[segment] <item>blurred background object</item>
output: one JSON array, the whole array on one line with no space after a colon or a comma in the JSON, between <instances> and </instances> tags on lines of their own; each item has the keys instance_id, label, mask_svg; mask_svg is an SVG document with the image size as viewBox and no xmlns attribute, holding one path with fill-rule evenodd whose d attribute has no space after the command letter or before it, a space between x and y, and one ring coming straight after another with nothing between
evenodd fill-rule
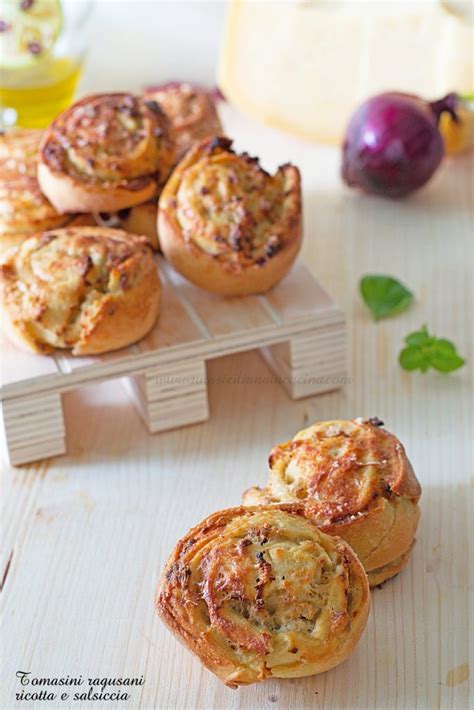
<instances>
[{"instance_id":1,"label":"blurred background object","mask_svg":"<svg viewBox=\"0 0 474 710\"><path fill-rule=\"evenodd\" d=\"M441 0L441 4L449 11L461 18L463 20L472 24L474 20L474 3L470 0Z\"/></svg>"},{"instance_id":2,"label":"blurred background object","mask_svg":"<svg viewBox=\"0 0 474 710\"><path fill-rule=\"evenodd\" d=\"M227 0L97 0L93 26L94 30L83 79L80 86L80 93L120 90L137 91L146 86L163 84L170 81L186 81L211 86L216 84L216 70L227 10Z\"/></svg>"},{"instance_id":3,"label":"blurred background object","mask_svg":"<svg viewBox=\"0 0 474 710\"><path fill-rule=\"evenodd\" d=\"M459 108L456 113L458 120L454 121L450 115L445 113L441 115L439 127L443 138L446 152L449 156L464 153L474 148L474 100L468 99L460 104Z\"/></svg>"},{"instance_id":4,"label":"blurred background object","mask_svg":"<svg viewBox=\"0 0 474 710\"><path fill-rule=\"evenodd\" d=\"M187 81L211 87L218 82L229 100L242 110L263 122L315 141L340 142L351 113L364 100L380 91L397 90L417 93L430 99L453 90L466 95L474 92L472 3L468 0L240 0L96 0L92 16L90 0L35 0L25 15L44 4L54 18L57 14L56 6L61 6L61 22L51 21L48 42L53 38L53 46L41 55L28 54L29 66L11 67L6 60L7 34L0 23L1 63L0 80L3 122L27 126L44 126L71 98L79 78L78 94L119 90L133 91L170 81ZM4 9L32 0L0 0L0 20L8 23Z\"/></svg>"},{"instance_id":5,"label":"blurred background object","mask_svg":"<svg viewBox=\"0 0 474 710\"><path fill-rule=\"evenodd\" d=\"M471 94L474 90L474 29L463 3L434 0L302 0L291 2L257 2L253 0L231 0L228 20L219 73L219 85L225 95L243 111L265 123L317 142L340 143L352 111L364 100L383 91L398 91L420 95L430 99L452 92Z\"/></svg>"},{"instance_id":6,"label":"blurred background object","mask_svg":"<svg viewBox=\"0 0 474 710\"><path fill-rule=\"evenodd\" d=\"M84 57L88 42L88 27L93 5L90 0L3 0L0 4L0 120L3 127L15 125L39 128L45 127L61 110L71 103L80 77Z\"/></svg>"}]
</instances>

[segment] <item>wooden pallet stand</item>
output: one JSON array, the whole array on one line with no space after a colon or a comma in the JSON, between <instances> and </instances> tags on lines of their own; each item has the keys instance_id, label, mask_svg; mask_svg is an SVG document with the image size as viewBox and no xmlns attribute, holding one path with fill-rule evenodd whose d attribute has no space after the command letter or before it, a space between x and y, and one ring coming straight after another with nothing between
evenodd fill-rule
<instances>
[{"instance_id":1,"label":"wooden pallet stand","mask_svg":"<svg viewBox=\"0 0 474 710\"><path fill-rule=\"evenodd\" d=\"M66 452L65 429L60 393L30 398L18 398L6 401L3 405L3 413L5 432L11 462L18 464L62 454Z\"/></svg>"},{"instance_id":2,"label":"wooden pallet stand","mask_svg":"<svg viewBox=\"0 0 474 710\"><path fill-rule=\"evenodd\" d=\"M196 362L190 360L163 367L152 368L143 375L128 378L123 382L135 403L150 433L154 433L195 423L204 421L209 418L209 410L206 380L206 367L204 359Z\"/></svg>"},{"instance_id":3,"label":"wooden pallet stand","mask_svg":"<svg viewBox=\"0 0 474 710\"><path fill-rule=\"evenodd\" d=\"M17 465L66 452L65 426L61 403L61 393L88 384L121 378L151 433L204 421L209 417L206 370L206 362L213 358L258 348L275 375L294 399L337 389L346 378L346 336L344 315L301 263L297 263L288 276L267 295L238 298L223 298L196 288L174 272L159 256L157 262L163 287L163 302L159 321L149 335L137 344L120 351L95 357L74 358L68 353L40 356L19 350L2 337L2 396L4 425L10 463Z\"/></svg>"}]
</instances>

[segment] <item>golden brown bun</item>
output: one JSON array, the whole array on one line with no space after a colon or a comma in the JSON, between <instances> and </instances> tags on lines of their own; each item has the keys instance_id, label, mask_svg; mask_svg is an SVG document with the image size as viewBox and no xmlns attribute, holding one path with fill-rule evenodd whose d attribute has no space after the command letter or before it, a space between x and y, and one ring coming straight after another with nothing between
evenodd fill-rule
<instances>
[{"instance_id":1,"label":"golden brown bun","mask_svg":"<svg viewBox=\"0 0 474 710\"><path fill-rule=\"evenodd\" d=\"M231 148L232 143L228 138L207 138L189 151L173 172L160 196L158 215L158 231L162 250L167 258L181 274L197 285L210 291L226 295L240 295L265 292L281 280L290 268L300 248L301 236L301 196L299 170L293 165L281 166L275 175L271 176L260 168L258 160L245 155L237 155Z\"/></svg>"},{"instance_id":2,"label":"golden brown bun","mask_svg":"<svg viewBox=\"0 0 474 710\"><path fill-rule=\"evenodd\" d=\"M147 237L153 249L157 252L160 248L157 227L157 220L158 208L157 199L135 206L129 209L127 214L122 214L121 219L121 227L129 232L143 235Z\"/></svg>"},{"instance_id":3,"label":"golden brown bun","mask_svg":"<svg viewBox=\"0 0 474 710\"><path fill-rule=\"evenodd\" d=\"M58 213L40 190L36 178L26 174L11 177L7 179L0 178L0 253L2 257L13 247L17 247L26 239L34 234L48 229L52 229L63 226L70 221L70 217Z\"/></svg>"},{"instance_id":4,"label":"golden brown bun","mask_svg":"<svg viewBox=\"0 0 474 710\"><path fill-rule=\"evenodd\" d=\"M380 585L389 579L397 575L406 565L409 559L411 550L415 542L414 540L412 544L408 550L388 564L374 569L367 573L370 587L373 588Z\"/></svg>"},{"instance_id":5,"label":"golden brown bun","mask_svg":"<svg viewBox=\"0 0 474 710\"><path fill-rule=\"evenodd\" d=\"M158 315L160 299L160 282L151 251L145 239L118 230L95 227L73 227L44 232L25 241L19 249L8 255L2 266L2 296L9 334L16 342L36 352L50 352L56 348L71 349L74 355L97 354L121 348L140 339L151 329Z\"/></svg>"},{"instance_id":6,"label":"golden brown bun","mask_svg":"<svg viewBox=\"0 0 474 710\"><path fill-rule=\"evenodd\" d=\"M169 135L173 144L174 156L174 166L178 163L187 151L197 142L208 136L220 133L222 129L215 107L214 102L206 92L195 89L189 84L173 84L158 89L145 91L144 96L145 100L157 102L168 118ZM117 226L129 232L146 236L155 251L160 250L157 228L157 215L158 209L157 198L145 202L119 211L112 214L100 213L96 215L97 223L106 226Z\"/></svg>"},{"instance_id":7,"label":"golden brown bun","mask_svg":"<svg viewBox=\"0 0 474 710\"><path fill-rule=\"evenodd\" d=\"M173 83L156 90L151 89L145 92L145 98L156 101L164 111L170 122L170 133L175 149L175 163L179 162L189 149L196 143L207 137L222 134L222 128L214 102L207 92L197 89L186 83Z\"/></svg>"},{"instance_id":8,"label":"golden brown bun","mask_svg":"<svg viewBox=\"0 0 474 710\"><path fill-rule=\"evenodd\" d=\"M356 645L365 627L369 608L369 586L363 567L350 547L341 539L324 534L306 518L302 505L281 505L253 508L241 507L215 512L195 527L177 544L166 565L159 584L156 603L158 613L178 639L229 687L259 682L271 677L301 677L326 671L344 661Z\"/></svg>"},{"instance_id":9,"label":"golden brown bun","mask_svg":"<svg viewBox=\"0 0 474 710\"><path fill-rule=\"evenodd\" d=\"M36 129L14 129L4 133L0 137L0 178L5 179L9 177L16 177L20 175L26 175L31 177L35 177L37 168L39 146L43 132Z\"/></svg>"},{"instance_id":10,"label":"golden brown bun","mask_svg":"<svg viewBox=\"0 0 474 710\"><path fill-rule=\"evenodd\" d=\"M150 244L155 251L160 251L159 243L157 231L157 214L158 210L157 199L152 200L114 213L96 213L94 216L97 224L104 226L118 227L130 233L146 236Z\"/></svg>"},{"instance_id":11,"label":"golden brown bun","mask_svg":"<svg viewBox=\"0 0 474 710\"><path fill-rule=\"evenodd\" d=\"M94 223L87 214L74 217L58 213L40 190L36 177L37 164L42 131L31 129L15 129L0 136L0 258L4 258L8 251L19 246L27 238L39 232L72 224Z\"/></svg>"},{"instance_id":12,"label":"golden brown bun","mask_svg":"<svg viewBox=\"0 0 474 710\"><path fill-rule=\"evenodd\" d=\"M168 121L156 102L146 102L142 98L125 93L91 95L74 104L58 116L45 133L41 145L38 179L42 190L59 212L84 212L117 211L148 200L158 193L158 188L168 177L173 161L173 150L168 134Z\"/></svg>"},{"instance_id":13,"label":"golden brown bun","mask_svg":"<svg viewBox=\"0 0 474 710\"><path fill-rule=\"evenodd\" d=\"M420 513L418 505L421 489L402 445L395 436L380 427L380 421L355 419L319 422L295 435L290 441L275 447L269 457L270 472L267 488L252 488L244 493L243 502L247 505L254 505L297 501L304 504L307 515L325 532L340 536L349 543L359 557L367 572L372 586L398 573L406 563L409 551L413 543Z\"/></svg>"}]
</instances>

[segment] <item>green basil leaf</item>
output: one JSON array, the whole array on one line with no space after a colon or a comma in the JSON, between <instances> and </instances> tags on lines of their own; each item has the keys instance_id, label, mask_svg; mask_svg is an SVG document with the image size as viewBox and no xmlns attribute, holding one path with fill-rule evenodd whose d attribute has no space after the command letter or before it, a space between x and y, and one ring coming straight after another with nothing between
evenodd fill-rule
<instances>
[{"instance_id":1,"label":"green basil leaf","mask_svg":"<svg viewBox=\"0 0 474 710\"><path fill-rule=\"evenodd\" d=\"M425 324L420 330L411 333L405 337L405 343L408 345L420 346L424 346L430 344L433 340L428 333L427 327Z\"/></svg>"},{"instance_id":2,"label":"green basil leaf","mask_svg":"<svg viewBox=\"0 0 474 710\"><path fill-rule=\"evenodd\" d=\"M424 373L429 367L429 360L422 350L413 345L405 348L400 352L399 361L402 368L408 371L419 369Z\"/></svg>"},{"instance_id":3,"label":"green basil leaf","mask_svg":"<svg viewBox=\"0 0 474 710\"><path fill-rule=\"evenodd\" d=\"M429 334L426 326L423 326L420 330L410 333L405 339L406 346L401 351L399 355L399 362L402 368L408 371L419 370L424 373L431 368L443 373L447 373L455 371L465 364L465 360L457 353L455 345L449 340L442 338L437 338Z\"/></svg>"},{"instance_id":4,"label":"green basil leaf","mask_svg":"<svg viewBox=\"0 0 474 710\"><path fill-rule=\"evenodd\" d=\"M450 341L446 339L434 339L437 352L451 353L455 353L456 349L454 344Z\"/></svg>"},{"instance_id":5,"label":"green basil leaf","mask_svg":"<svg viewBox=\"0 0 474 710\"><path fill-rule=\"evenodd\" d=\"M377 320L391 316L401 312L407 308L413 302L413 294L402 284L392 277L384 275L365 275L360 282L360 290L362 297L375 319Z\"/></svg>"},{"instance_id":6,"label":"green basil leaf","mask_svg":"<svg viewBox=\"0 0 474 710\"><path fill-rule=\"evenodd\" d=\"M456 370L463 366L465 362L465 360L457 354L455 347L450 342L451 348L442 347L440 349L437 344L433 347L433 351L430 356L431 366L437 370L444 373L448 373Z\"/></svg>"}]
</instances>

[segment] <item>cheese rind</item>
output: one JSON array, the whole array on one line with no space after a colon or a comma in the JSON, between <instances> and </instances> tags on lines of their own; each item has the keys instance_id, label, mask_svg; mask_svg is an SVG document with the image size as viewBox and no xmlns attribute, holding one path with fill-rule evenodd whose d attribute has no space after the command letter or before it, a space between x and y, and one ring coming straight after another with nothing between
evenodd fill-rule
<instances>
[{"instance_id":1,"label":"cheese rind","mask_svg":"<svg viewBox=\"0 0 474 710\"><path fill-rule=\"evenodd\" d=\"M366 98L382 91L395 90L419 94L431 100L451 91L474 92L474 72L472 50L474 43L473 27L436 0L421 2L399 2L392 0L383 3L359 2L318 2L232 0L219 70L218 82L225 95L243 111L268 124L315 142L340 142L352 112Z\"/></svg>"}]
</instances>

